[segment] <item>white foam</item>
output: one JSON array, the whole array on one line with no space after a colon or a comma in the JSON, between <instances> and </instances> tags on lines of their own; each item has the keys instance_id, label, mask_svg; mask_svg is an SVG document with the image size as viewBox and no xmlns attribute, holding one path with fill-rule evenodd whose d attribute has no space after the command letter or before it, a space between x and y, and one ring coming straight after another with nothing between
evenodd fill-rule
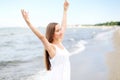
<instances>
[{"instance_id":1,"label":"white foam","mask_svg":"<svg viewBox=\"0 0 120 80\"><path fill-rule=\"evenodd\" d=\"M33 75L27 78L26 80L47 80L46 77L47 71L45 70L41 70L43 71L40 71Z\"/></svg>"},{"instance_id":2,"label":"white foam","mask_svg":"<svg viewBox=\"0 0 120 80\"><path fill-rule=\"evenodd\" d=\"M74 38L70 38L69 41L75 41L75 39Z\"/></svg>"},{"instance_id":3,"label":"white foam","mask_svg":"<svg viewBox=\"0 0 120 80\"><path fill-rule=\"evenodd\" d=\"M74 54L76 54L80 53L85 50L85 44L86 44L88 43L84 40L80 40L74 47L75 49L72 51L70 56Z\"/></svg>"},{"instance_id":4,"label":"white foam","mask_svg":"<svg viewBox=\"0 0 120 80\"><path fill-rule=\"evenodd\" d=\"M111 38L114 31L114 29L111 30L106 32L98 33L100 34L96 35L94 39L97 40L109 40Z\"/></svg>"},{"instance_id":5,"label":"white foam","mask_svg":"<svg viewBox=\"0 0 120 80\"><path fill-rule=\"evenodd\" d=\"M84 40L81 40L77 43L80 44L84 44L84 45L88 43L88 42Z\"/></svg>"}]
</instances>

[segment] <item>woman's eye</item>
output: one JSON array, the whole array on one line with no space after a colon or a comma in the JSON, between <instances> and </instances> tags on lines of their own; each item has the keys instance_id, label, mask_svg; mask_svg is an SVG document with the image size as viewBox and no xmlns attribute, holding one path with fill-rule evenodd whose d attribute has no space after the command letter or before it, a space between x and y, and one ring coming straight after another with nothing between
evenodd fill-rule
<instances>
[{"instance_id":1,"label":"woman's eye","mask_svg":"<svg viewBox=\"0 0 120 80\"><path fill-rule=\"evenodd\" d=\"M61 30L59 29L56 31L59 32Z\"/></svg>"},{"instance_id":2,"label":"woman's eye","mask_svg":"<svg viewBox=\"0 0 120 80\"><path fill-rule=\"evenodd\" d=\"M58 32L59 32L59 28L58 30L55 31Z\"/></svg>"},{"instance_id":3,"label":"woman's eye","mask_svg":"<svg viewBox=\"0 0 120 80\"><path fill-rule=\"evenodd\" d=\"M55 31L58 32L62 29L60 27L58 30Z\"/></svg>"}]
</instances>

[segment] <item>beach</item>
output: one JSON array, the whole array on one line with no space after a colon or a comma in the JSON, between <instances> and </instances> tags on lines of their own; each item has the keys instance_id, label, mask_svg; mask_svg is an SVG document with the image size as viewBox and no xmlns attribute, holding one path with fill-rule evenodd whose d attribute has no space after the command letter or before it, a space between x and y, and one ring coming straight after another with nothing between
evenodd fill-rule
<instances>
[{"instance_id":1,"label":"beach","mask_svg":"<svg viewBox=\"0 0 120 80\"><path fill-rule=\"evenodd\" d=\"M120 60L116 56L112 56L114 60L114 63L110 55L114 55L112 53L116 52L116 48L114 45L116 41L114 42L113 43L113 39L117 40L115 39L117 38L113 38L113 34L115 35L119 33L114 34L114 33L116 30L116 28L102 28L98 27L100 28L92 27L94 28L83 27L85 28L68 28L68 29L65 35L66 36L63 42L64 46L67 48L71 55L70 57L71 67L71 80L118 80L120 79L110 79L110 75L112 75L112 71L115 69L111 66L113 66L115 62L118 63L120 63L116 61ZM40 79L40 76L44 76L45 74L44 70L45 70L43 59L43 49L44 49L42 45L35 35L28 29L20 28L21 29L16 28L6 29L2 28L4 29L0 29L0 38L2 38L2 42L0 42L1 45L0 50L1 51L0 54L1 58L0 59L0 80L32 80L30 79L35 80ZM81 49L81 45L85 45L85 49L83 51L79 50ZM45 31L45 30L43 27L42 30L43 34ZM118 42L115 44L119 44L119 40L117 39ZM119 68L116 68L118 72ZM117 47L117 52L119 52L118 49ZM120 54L116 54L117 56ZM118 67L117 63L116 66L117 67ZM16 32L12 32L15 31L16 29ZM114 59L115 57L116 59L116 60ZM116 75L118 75L117 72Z\"/></svg>"},{"instance_id":2,"label":"beach","mask_svg":"<svg viewBox=\"0 0 120 80\"><path fill-rule=\"evenodd\" d=\"M119 29L115 31L113 35L112 40L114 48L114 50L110 52L108 52L107 57L107 61L109 72L108 77L109 75L109 80L120 80L120 29Z\"/></svg>"}]
</instances>

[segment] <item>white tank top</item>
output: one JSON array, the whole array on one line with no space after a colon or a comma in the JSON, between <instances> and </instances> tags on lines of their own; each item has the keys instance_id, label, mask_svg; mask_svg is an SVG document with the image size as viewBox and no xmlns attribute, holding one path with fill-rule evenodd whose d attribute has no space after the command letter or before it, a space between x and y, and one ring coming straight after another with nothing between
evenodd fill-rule
<instances>
[{"instance_id":1,"label":"white tank top","mask_svg":"<svg viewBox=\"0 0 120 80\"><path fill-rule=\"evenodd\" d=\"M50 76L49 74L50 78L48 79L53 80L70 80L70 65L69 56L70 54L69 53L65 48L63 49L60 48L55 45L56 50L55 55L50 61L51 63L51 71L49 72Z\"/></svg>"}]
</instances>

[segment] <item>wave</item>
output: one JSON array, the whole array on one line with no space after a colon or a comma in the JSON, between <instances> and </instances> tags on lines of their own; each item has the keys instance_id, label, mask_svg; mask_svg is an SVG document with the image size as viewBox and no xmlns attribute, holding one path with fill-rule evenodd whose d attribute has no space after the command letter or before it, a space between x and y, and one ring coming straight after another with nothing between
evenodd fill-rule
<instances>
[{"instance_id":1,"label":"wave","mask_svg":"<svg viewBox=\"0 0 120 80\"><path fill-rule=\"evenodd\" d=\"M84 40L81 40L77 42L78 43L71 47L73 48L69 49L71 50L70 53L71 51L70 56L76 54L77 54L85 50L85 46L88 42Z\"/></svg>"},{"instance_id":2,"label":"wave","mask_svg":"<svg viewBox=\"0 0 120 80\"><path fill-rule=\"evenodd\" d=\"M70 39L67 40L69 41L75 41L75 39L74 38L70 38Z\"/></svg>"},{"instance_id":3,"label":"wave","mask_svg":"<svg viewBox=\"0 0 120 80\"><path fill-rule=\"evenodd\" d=\"M15 60L13 61L1 61L0 64L0 69L5 68L3 67L7 67L10 66L8 67L13 66L17 66L21 63L27 63L29 61L25 61Z\"/></svg>"},{"instance_id":4,"label":"wave","mask_svg":"<svg viewBox=\"0 0 120 80\"><path fill-rule=\"evenodd\" d=\"M48 75L46 74L50 71L47 71L44 69L30 76L26 79L24 80L48 80L47 77Z\"/></svg>"},{"instance_id":5,"label":"wave","mask_svg":"<svg viewBox=\"0 0 120 80\"><path fill-rule=\"evenodd\" d=\"M34 61L38 61L43 59L43 56L36 56L38 57L34 57L31 59L22 59L14 60L16 59L8 60L1 60L0 63L0 67L10 66L14 66L19 64L22 63L26 63Z\"/></svg>"},{"instance_id":6,"label":"wave","mask_svg":"<svg viewBox=\"0 0 120 80\"><path fill-rule=\"evenodd\" d=\"M106 40L110 39L113 35L113 32L116 30L114 29L104 32L102 32L98 34L93 38L96 40Z\"/></svg>"}]
</instances>

